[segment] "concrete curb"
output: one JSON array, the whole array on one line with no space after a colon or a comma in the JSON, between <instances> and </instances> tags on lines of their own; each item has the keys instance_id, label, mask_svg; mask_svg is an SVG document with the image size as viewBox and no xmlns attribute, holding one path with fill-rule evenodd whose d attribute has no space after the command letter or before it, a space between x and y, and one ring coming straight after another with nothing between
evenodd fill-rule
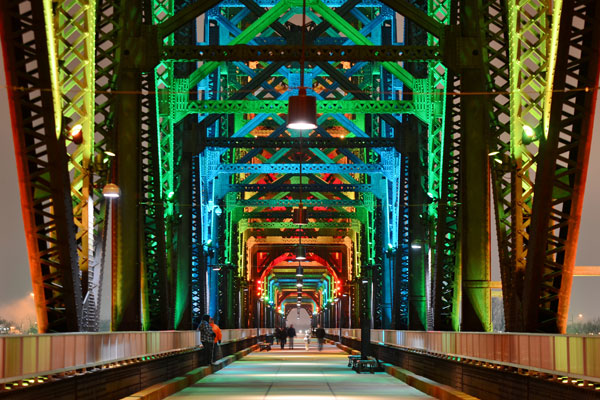
<instances>
[{"instance_id":1,"label":"concrete curb","mask_svg":"<svg viewBox=\"0 0 600 400\"><path fill-rule=\"evenodd\" d=\"M258 344L250 347L223 358L211 365L200 367L188 372L184 376L174 378L165 382L159 383L142 390L122 399L123 400L161 400L187 387L192 385L199 380L217 371L242 358L258 348Z\"/></svg>"},{"instance_id":2,"label":"concrete curb","mask_svg":"<svg viewBox=\"0 0 600 400\"><path fill-rule=\"evenodd\" d=\"M438 399L447 400L477 400L477 398L450 387L421 376L415 374L409 371L387 363L383 363L386 373L400 380L422 392ZM336 346L349 354L356 355L360 354L360 352L340 343L336 342Z\"/></svg>"}]
</instances>

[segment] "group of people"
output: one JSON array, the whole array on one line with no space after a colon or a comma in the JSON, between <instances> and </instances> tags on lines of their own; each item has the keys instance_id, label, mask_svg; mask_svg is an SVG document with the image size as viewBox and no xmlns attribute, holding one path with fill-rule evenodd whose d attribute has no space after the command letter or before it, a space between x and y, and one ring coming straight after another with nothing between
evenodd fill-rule
<instances>
[{"instance_id":1,"label":"group of people","mask_svg":"<svg viewBox=\"0 0 600 400\"><path fill-rule=\"evenodd\" d=\"M207 359L212 363L220 358L220 350L219 346L222 340L222 332L218 325L215 323L213 318L208 315L204 315L197 329L200 333L200 339L207 355Z\"/></svg>"},{"instance_id":2,"label":"group of people","mask_svg":"<svg viewBox=\"0 0 600 400\"><path fill-rule=\"evenodd\" d=\"M209 315L204 315L197 329L200 333L200 339L207 355L207 359L212 363L221 357L219 348L222 338L222 333L219 327ZM290 325L289 327L285 327L276 328L275 335L276 339L278 340L282 350L285 348L285 344L289 341L289 349L294 349L294 339L297 335L294 326ZM314 332L316 338L318 343L318 350L322 351L325 337L325 331L319 324ZM307 330L304 339L305 345L305 349L309 350L311 336L311 332Z\"/></svg>"},{"instance_id":3,"label":"group of people","mask_svg":"<svg viewBox=\"0 0 600 400\"><path fill-rule=\"evenodd\" d=\"M288 327L282 327L276 328L275 336L278 341L283 351L285 347L286 342L289 342L289 349L294 349L294 339L297 335L296 336L296 331L293 324ZM325 330L319 324L314 333L318 343L318 350L322 351L325 337ZM305 349L309 350L311 336L311 332L307 330L304 339L305 345Z\"/></svg>"}]
</instances>

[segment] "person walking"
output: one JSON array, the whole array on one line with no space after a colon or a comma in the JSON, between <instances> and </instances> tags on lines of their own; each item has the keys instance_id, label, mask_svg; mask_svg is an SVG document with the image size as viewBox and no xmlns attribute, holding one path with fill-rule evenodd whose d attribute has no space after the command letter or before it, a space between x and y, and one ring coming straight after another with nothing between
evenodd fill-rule
<instances>
[{"instance_id":1,"label":"person walking","mask_svg":"<svg viewBox=\"0 0 600 400\"><path fill-rule=\"evenodd\" d=\"M321 326L320 324L319 324L315 332L315 336L317 337L318 343L318 350L322 352L325 336L325 331Z\"/></svg>"},{"instance_id":2,"label":"person walking","mask_svg":"<svg viewBox=\"0 0 600 400\"><path fill-rule=\"evenodd\" d=\"M197 328L200 333L200 339L205 350L206 358L209 363L213 362L212 361L212 355L214 344L215 334L209 323L210 319L211 319L209 315L205 314Z\"/></svg>"},{"instance_id":3,"label":"person walking","mask_svg":"<svg viewBox=\"0 0 600 400\"><path fill-rule=\"evenodd\" d=\"M309 351L310 345L311 335L310 330L307 329L305 335L304 339L305 345L305 350L308 351Z\"/></svg>"},{"instance_id":4,"label":"person walking","mask_svg":"<svg viewBox=\"0 0 600 400\"><path fill-rule=\"evenodd\" d=\"M296 336L296 332L294 328L293 323L287 330L287 336L289 339L289 349L293 349L294 347L294 339Z\"/></svg>"},{"instance_id":5,"label":"person walking","mask_svg":"<svg viewBox=\"0 0 600 400\"><path fill-rule=\"evenodd\" d=\"M215 323L213 318L210 316L209 324L215 335L213 346L213 351L212 356L213 358L211 362L214 362L222 358L222 353L220 348L220 344L222 340L222 332L219 326Z\"/></svg>"},{"instance_id":6,"label":"person walking","mask_svg":"<svg viewBox=\"0 0 600 400\"><path fill-rule=\"evenodd\" d=\"M287 336L287 331L285 327L280 327L277 332L279 340L280 340L280 345L282 350L286 348L285 347Z\"/></svg>"}]
</instances>

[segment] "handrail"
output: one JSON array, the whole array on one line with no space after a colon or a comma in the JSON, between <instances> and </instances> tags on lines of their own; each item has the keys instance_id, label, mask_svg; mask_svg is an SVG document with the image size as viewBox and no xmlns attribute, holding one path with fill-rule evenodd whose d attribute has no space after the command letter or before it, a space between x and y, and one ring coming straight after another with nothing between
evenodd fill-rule
<instances>
[{"instance_id":1,"label":"handrail","mask_svg":"<svg viewBox=\"0 0 600 400\"><path fill-rule=\"evenodd\" d=\"M417 331L371 330L371 342L426 353L437 356L454 357L458 359L467 359L520 368L560 376L564 376L593 381L600 381L600 337L594 336L526 333L496 333ZM361 329L342 329L342 336L359 340L361 336ZM329 328L326 333L336 336L339 334L339 328Z\"/></svg>"},{"instance_id":2,"label":"handrail","mask_svg":"<svg viewBox=\"0 0 600 400\"><path fill-rule=\"evenodd\" d=\"M59 373L123 361L194 349L201 346L200 331L153 331L151 332L126 332L80 333L27 335L0 335L0 383ZM224 329L222 342L226 343L256 337L257 328L248 329ZM271 328L260 328L258 333L262 335L273 332Z\"/></svg>"}]
</instances>

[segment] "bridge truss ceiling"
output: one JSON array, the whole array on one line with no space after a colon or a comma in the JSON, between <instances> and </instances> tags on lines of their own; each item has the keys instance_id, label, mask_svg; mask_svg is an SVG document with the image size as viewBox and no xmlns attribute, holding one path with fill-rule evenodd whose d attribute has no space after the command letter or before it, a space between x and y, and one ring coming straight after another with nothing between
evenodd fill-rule
<instances>
[{"instance_id":1,"label":"bridge truss ceiling","mask_svg":"<svg viewBox=\"0 0 600 400\"><path fill-rule=\"evenodd\" d=\"M362 280L372 280L378 305L371 311L351 312L344 321L373 316L376 327L460 329L460 325L489 330L489 264L487 188L492 185L507 326L512 330L564 331L588 156L597 75L598 7L593 0L489 0L480 5L448 0L419 1L309 0L305 53L308 94L317 97L318 129L302 134L286 129L287 102L300 85L301 34L294 20L302 1L263 1L81 0L46 2L12 0L2 9L3 35L15 39L3 42L10 87L10 99L30 262L40 330L97 330L104 249L113 236L113 329L168 329L188 326L203 313L221 312L225 329L252 320L236 314L242 310L258 320L268 311L257 302L257 282L253 282L254 246L306 244L313 263L343 266L340 273L331 270L309 285L312 298L322 310L344 291L357 310L371 294L360 287ZM288 286L289 272L266 275L259 295L276 301ZM107 235L108 202L99 195L107 181L120 185L124 196L115 204L112 235ZM65 130L76 124L83 126L84 142L78 146L64 140ZM300 206L307 208L307 224L299 227L292 219ZM111 158L106 154L130 146L140 151ZM465 120L465 106L482 111ZM396 12L406 17L406 27L399 26ZM396 42L398 30L405 29L403 44ZM282 254L261 255L271 262ZM465 210L481 210L480 219Z\"/></svg>"}]
</instances>

